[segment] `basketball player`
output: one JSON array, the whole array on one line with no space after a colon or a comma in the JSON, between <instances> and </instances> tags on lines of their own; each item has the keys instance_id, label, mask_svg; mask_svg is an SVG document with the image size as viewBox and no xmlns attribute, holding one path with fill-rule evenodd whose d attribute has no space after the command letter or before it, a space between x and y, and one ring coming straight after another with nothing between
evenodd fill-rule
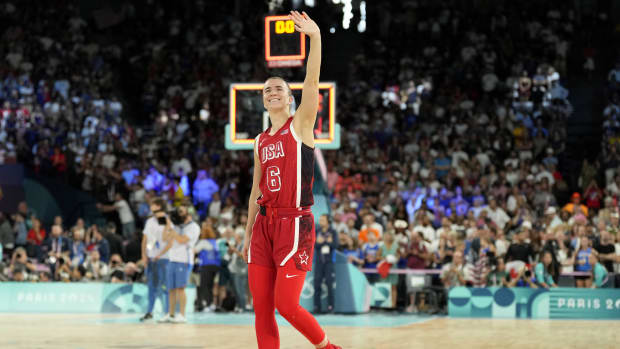
<instances>
[{"instance_id":1,"label":"basketball player","mask_svg":"<svg viewBox=\"0 0 620 349\"><path fill-rule=\"evenodd\" d=\"M314 141L313 130L318 109L320 64L321 60L321 39L319 26L304 12L291 11L289 18L294 21L296 30L310 36L310 49L301 103L294 116L290 115L290 105L293 100L290 88L282 78L272 77L266 81L263 90L263 103L269 114L272 126L255 138L255 162L253 184L249 202L248 218L243 249L244 257L249 264L248 275L255 311L255 326L259 349L279 349L279 334L275 316L275 309L313 344L318 348L341 348L330 343L322 329L312 315L298 304L307 271L311 270L315 235L314 218L310 208L313 204L312 190L314 162Z\"/></svg>"}]
</instances>

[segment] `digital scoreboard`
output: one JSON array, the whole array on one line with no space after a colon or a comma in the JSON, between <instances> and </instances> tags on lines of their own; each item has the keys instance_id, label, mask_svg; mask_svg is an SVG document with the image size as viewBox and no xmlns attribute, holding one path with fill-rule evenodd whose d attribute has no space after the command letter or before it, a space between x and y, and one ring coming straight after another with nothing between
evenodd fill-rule
<instances>
[{"instance_id":1,"label":"digital scoreboard","mask_svg":"<svg viewBox=\"0 0 620 349\"><path fill-rule=\"evenodd\" d=\"M295 31L294 22L287 16L269 16L265 18L265 57L268 67L272 68L287 67L297 67L302 66L306 55L305 35Z\"/></svg>"}]
</instances>

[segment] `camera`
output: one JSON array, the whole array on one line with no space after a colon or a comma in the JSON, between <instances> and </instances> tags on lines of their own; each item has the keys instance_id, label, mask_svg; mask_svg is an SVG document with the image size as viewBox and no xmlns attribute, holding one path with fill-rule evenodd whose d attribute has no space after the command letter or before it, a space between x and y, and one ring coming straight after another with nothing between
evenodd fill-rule
<instances>
[{"instance_id":1,"label":"camera","mask_svg":"<svg viewBox=\"0 0 620 349\"><path fill-rule=\"evenodd\" d=\"M530 270L526 270L524 274L524 275L526 278L530 278L532 275L531 271Z\"/></svg>"},{"instance_id":2,"label":"camera","mask_svg":"<svg viewBox=\"0 0 620 349\"><path fill-rule=\"evenodd\" d=\"M185 217L180 215L178 211L179 210L173 210L175 211L171 212L169 216L171 221L174 225L180 225L184 224L185 218Z\"/></svg>"}]
</instances>

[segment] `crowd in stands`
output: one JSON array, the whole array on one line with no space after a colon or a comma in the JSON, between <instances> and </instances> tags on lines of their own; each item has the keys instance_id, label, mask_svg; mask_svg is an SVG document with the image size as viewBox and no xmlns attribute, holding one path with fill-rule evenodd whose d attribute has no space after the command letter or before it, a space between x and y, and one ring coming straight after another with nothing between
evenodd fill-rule
<instances>
[{"instance_id":1,"label":"crowd in stands","mask_svg":"<svg viewBox=\"0 0 620 349\"><path fill-rule=\"evenodd\" d=\"M612 272L620 272L620 230L618 203L620 192L616 139L617 94L606 111L609 147L603 153L608 185L600 188L594 179L597 169L586 162L580 176L581 190L571 191L562 167L566 138L566 122L573 110L561 80L566 76L571 37L581 28L572 10L512 2L512 11L491 10L473 17L448 6L405 6L385 1L375 9L384 12L385 21L351 63L345 81L338 86L338 121L343 129L341 150L325 152L331 224L339 235L339 248L357 266L373 269L383 260L395 268L443 270L435 282L444 285L556 287L561 273L581 272L574 285L584 287L614 285ZM2 37L11 44L0 48L0 100L4 102L0 117L0 163L20 162L43 174L67 179L99 199L101 212L117 212L119 223L101 227L79 220L71 227L60 218L45 228L24 202L14 216L0 216L0 241L10 255L0 277L21 280L134 282L144 278L140 252L140 229L150 213L149 200L162 196L172 207L186 201L202 227L202 239L218 237L237 247L236 239L244 232L252 164L250 152L223 150L222 130L227 118L227 84L232 81L262 81L270 74L262 61L261 34L247 24L260 21L260 14L252 13L247 21L204 21L212 5L200 0L189 13L168 13L158 1L134 12L127 24L141 40L107 46L96 44L87 24L75 11L64 11L57 21L36 20L59 12L46 6L35 12L16 5L1 8L2 16L16 19ZM114 63L126 58L144 83L140 105L153 124L146 127L127 121L125 107L116 96ZM388 277L398 291L412 295L408 310L415 310L417 289L404 286L408 278ZM232 248L221 253L222 265L229 265L236 254ZM618 87L617 69L610 73L610 85ZM69 27L62 41L47 33L57 33ZM371 283L383 279L375 273L367 273ZM276 75L297 77L291 68ZM18 23L40 23L28 29ZM234 266L234 273L248 272Z\"/></svg>"}]
</instances>

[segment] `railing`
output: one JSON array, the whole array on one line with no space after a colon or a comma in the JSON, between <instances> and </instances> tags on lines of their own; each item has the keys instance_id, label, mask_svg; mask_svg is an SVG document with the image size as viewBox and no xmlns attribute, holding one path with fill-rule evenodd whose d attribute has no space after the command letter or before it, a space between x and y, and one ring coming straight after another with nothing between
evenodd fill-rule
<instances>
[{"instance_id":1,"label":"railing","mask_svg":"<svg viewBox=\"0 0 620 349\"><path fill-rule=\"evenodd\" d=\"M390 269L389 274L403 274L424 275L437 275L441 274L441 269ZM560 276L589 276L593 275L589 272L571 272L567 273L561 273ZM378 269L374 268L364 268L360 269L363 273L375 274L379 274ZM615 275L614 273L610 273L607 275Z\"/></svg>"}]
</instances>

